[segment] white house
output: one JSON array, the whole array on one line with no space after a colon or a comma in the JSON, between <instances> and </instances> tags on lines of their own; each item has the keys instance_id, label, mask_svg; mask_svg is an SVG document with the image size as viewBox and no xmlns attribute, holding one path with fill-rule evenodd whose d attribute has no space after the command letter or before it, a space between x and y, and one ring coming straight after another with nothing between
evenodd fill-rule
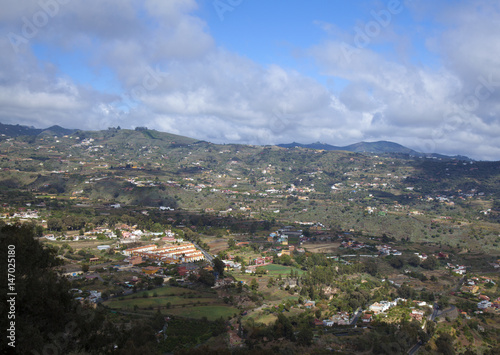
<instances>
[{"instance_id":1,"label":"white house","mask_svg":"<svg viewBox=\"0 0 500 355\"><path fill-rule=\"evenodd\" d=\"M492 306L492 303L489 301L485 300L480 302L477 304L477 306L479 309L484 309L488 308Z\"/></svg>"}]
</instances>

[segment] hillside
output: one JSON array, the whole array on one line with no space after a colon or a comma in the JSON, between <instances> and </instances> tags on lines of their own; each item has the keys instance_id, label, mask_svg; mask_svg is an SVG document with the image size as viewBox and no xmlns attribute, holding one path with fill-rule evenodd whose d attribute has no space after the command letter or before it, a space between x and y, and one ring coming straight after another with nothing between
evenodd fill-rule
<instances>
[{"instance_id":1,"label":"hillside","mask_svg":"<svg viewBox=\"0 0 500 355\"><path fill-rule=\"evenodd\" d=\"M458 160L471 161L470 158L463 156L450 156L434 153L424 153L413 150L397 143L386 141L379 141L375 142L360 142L345 146L336 146L319 142L308 144L304 144L295 142L286 144L279 144L276 146L289 149L298 148L302 148L331 151L344 151L360 153L379 154L390 154L407 155L411 157L429 158L445 160L451 159ZM54 136L69 135L74 133L82 136L86 136L94 134L101 137L104 131L83 131L75 129L67 129L56 125L43 129L19 125L0 124L0 136L8 137L31 136L45 135L50 136ZM135 131L142 132L144 137L169 143L170 144L191 144L197 142L197 140L186 137L158 131L154 130L150 130L145 127L138 127ZM106 131L112 132L114 137L118 139L128 139L127 134L117 134L118 131L126 132L130 130L122 130L118 128L111 128Z\"/></svg>"},{"instance_id":2,"label":"hillside","mask_svg":"<svg viewBox=\"0 0 500 355\"><path fill-rule=\"evenodd\" d=\"M21 136L0 143L0 183L2 200L15 204L28 200L35 204L55 196L71 205L107 206L112 205L154 207L165 206L188 211L255 220L299 221L305 223L321 223L336 228L362 230L369 233L424 240L434 235L433 242L449 242L452 237L465 243L469 232L489 237L490 243L477 243L478 248L495 247L499 227L487 224L499 220L500 180L500 162L466 162L450 159L421 159L400 153L368 154L340 150L332 151L271 146L219 145L147 129L109 129L102 131L76 131L70 135L43 134L35 136ZM430 229L431 221L444 215L457 221L437 237ZM368 147L398 151L399 145L382 142L378 144L354 145L351 149L364 150Z\"/></svg>"},{"instance_id":3,"label":"hillside","mask_svg":"<svg viewBox=\"0 0 500 355\"><path fill-rule=\"evenodd\" d=\"M78 131L65 135L47 132L36 135L23 135L0 140L0 225L26 223L29 231L36 231L66 264L64 272L73 273L93 269L103 280L74 277L70 288L80 290L83 298L100 291L105 308L97 307L111 322L80 328L97 330L95 336L109 336L110 341L88 341L87 350L100 344L119 344L124 350L132 347L125 337L117 343L112 325L131 324L130 334L138 334L139 329L150 337L138 337L138 346L161 347L162 353L204 344L227 344L225 329L243 327L254 344L268 345L269 336L292 348L306 343L322 349L334 332L349 332L350 354L374 348L374 353L388 353L377 344L405 339L394 354L406 353L423 336L420 323L406 321L416 304L402 304L374 320L366 337L363 321L337 329L314 325L314 318L327 319L340 311L353 315L376 301L400 298L426 300L431 306L437 298L444 309L448 303L466 312L488 330L476 340L490 345L495 324L475 313L477 297L468 300L455 293L465 279L452 273L448 266L466 265L471 275L494 277L494 283L481 284L482 292L493 300L500 297L496 267L500 256L500 163L420 158L401 153L372 153L272 146L220 145L143 128L132 130L114 128L102 131ZM146 260L132 269L120 251L137 245L164 244L167 234L192 242L209 252L242 264L225 270L226 281L235 285L210 288L216 281L208 260L190 264L199 275L181 276L181 265L164 263L154 279L144 273L146 265L158 270L158 261ZM447 315L426 335L458 324ZM155 353L144 348L127 353ZM30 294L20 305L38 299ZM314 300L316 307L309 310L307 300ZM168 338L155 337L162 328ZM460 325L466 339L467 324ZM286 339L280 329L290 329ZM351 149L366 150L366 146L359 145ZM424 262L416 254L430 256ZM286 232L286 241L276 236ZM238 341L235 330L229 338ZM382 143L382 148L389 149L391 144ZM60 312L69 320L71 313Z\"/></svg>"}]
</instances>

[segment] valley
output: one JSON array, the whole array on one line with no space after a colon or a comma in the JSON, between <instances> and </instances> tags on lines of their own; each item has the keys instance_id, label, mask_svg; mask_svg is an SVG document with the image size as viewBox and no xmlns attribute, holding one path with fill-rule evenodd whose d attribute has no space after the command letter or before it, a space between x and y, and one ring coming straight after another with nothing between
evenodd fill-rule
<instances>
[{"instance_id":1,"label":"valley","mask_svg":"<svg viewBox=\"0 0 500 355\"><path fill-rule=\"evenodd\" d=\"M115 346L125 355L127 348L143 348L152 353L275 353L279 348L318 354L334 352L401 354L418 345L419 354L443 353L449 343L460 353L494 354L499 349L500 269L500 163L440 156L418 157L395 151L360 152L272 146L219 145L143 128L131 130L112 128L102 131L38 131L30 135L2 135L0 142L0 222L4 234L15 226L25 226L61 264L55 270L67 280L73 299L100 312L110 328L119 327L145 335L139 339L131 336ZM186 253L161 254L182 246L201 252L203 260L191 260ZM105 347L93 349L99 354Z\"/></svg>"}]
</instances>

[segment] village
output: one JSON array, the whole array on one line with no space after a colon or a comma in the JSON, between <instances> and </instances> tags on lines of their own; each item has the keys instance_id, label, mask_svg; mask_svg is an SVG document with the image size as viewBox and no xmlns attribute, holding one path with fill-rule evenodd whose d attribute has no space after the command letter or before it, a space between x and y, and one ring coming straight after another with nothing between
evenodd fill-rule
<instances>
[{"instance_id":1,"label":"village","mask_svg":"<svg viewBox=\"0 0 500 355\"><path fill-rule=\"evenodd\" d=\"M122 132L110 131L105 138L74 135L37 138L36 156L26 149L26 145L15 140L7 142L18 155L10 157L10 166L0 164L1 171L12 179L25 179L26 189L1 203L0 222L7 224L32 224L38 241L53 249L61 263L60 274L70 280L73 300L124 317L128 314L147 315L157 312L172 319L217 321L222 316L227 324L230 345L237 347L252 341L263 327L270 329L285 316L293 321L296 335L304 327L312 331L314 342L338 350L354 348L347 341L405 322L433 336L453 325L458 329L457 338L464 350L470 342L469 322L479 322L471 328L476 341L492 330L491 322L499 311L498 271L500 261L494 252L498 246L498 231L490 221L496 216L489 199L489 190L473 185L434 189L433 181L419 177L413 163L385 156L364 156L340 153L324 166L306 165L327 152L300 150L293 152L301 164L294 164L281 148L215 147L205 143L163 149L160 144L131 143L119 151L109 149L113 135ZM449 170L476 174L476 163L444 163ZM51 160L36 160L45 154L51 155ZM424 341L426 336L419 332L419 340ZM256 148L260 159L254 159Z\"/></svg>"}]
</instances>

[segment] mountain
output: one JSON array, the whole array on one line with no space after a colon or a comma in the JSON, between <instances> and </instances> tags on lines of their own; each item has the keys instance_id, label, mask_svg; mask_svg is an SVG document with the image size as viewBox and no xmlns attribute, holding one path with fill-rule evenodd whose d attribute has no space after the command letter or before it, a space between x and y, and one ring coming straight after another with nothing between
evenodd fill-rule
<instances>
[{"instance_id":1,"label":"mountain","mask_svg":"<svg viewBox=\"0 0 500 355\"><path fill-rule=\"evenodd\" d=\"M282 144L278 144L277 146L285 148L293 148L297 147L304 148L320 150L326 150L330 151L339 150L347 150L340 147L318 142L309 144L303 144L295 142L292 143Z\"/></svg>"},{"instance_id":2,"label":"mountain","mask_svg":"<svg viewBox=\"0 0 500 355\"><path fill-rule=\"evenodd\" d=\"M397 143L386 141L379 141L377 142L361 142L349 145L343 148L346 150L360 153L364 152L373 153L381 153L379 154L388 153L399 153L413 155L419 155L419 153L409 148L403 146Z\"/></svg>"},{"instance_id":3,"label":"mountain","mask_svg":"<svg viewBox=\"0 0 500 355\"><path fill-rule=\"evenodd\" d=\"M277 146L285 148L296 148L296 147L320 150L335 151L346 151L360 153L385 154L401 154L408 155L412 157L421 157L437 159L453 159L470 161L473 160L465 156L450 156L434 153L422 153L406 147L397 143L386 141L379 141L375 142L360 142L345 146L336 146L318 142L310 144L303 144L294 142L286 144L278 144Z\"/></svg>"},{"instance_id":4,"label":"mountain","mask_svg":"<svg viewBox=\"0 0 500 355\"><path fill-rule=\"evenodd\" d=\"M32 136L40 134L42 130L31 127L19 125L20 124L14 125L4 124L0 123L0 135L6 135L4 136L14 137L27 135L28 136Z\"/></svg>"},{"instance_id":5,"label":"mountain","mask_svg":"<svg viewBox=\"0 0 500 355\"><path fill-rule=\"evenodd\" d=\"M291 149L297 147L317 150L336 151L345 151L359 153L386 154L403 154L411 157L415 157L437 159L451 159L469 161L473 160L465 156L450 156L434 153L424 153L413 150L397 143L386 141L379 141L375 142L360 142L345 146L336 146L319 142L308 144L304 144L296 142L276 145L279 147ZM69 129L56 125L43 129L21 125L0 124L0 136L14 137L23 136L33 136L44 135L59 136L70 135L77 132L81 135L84 131ZM161 140L174 145L192 144L199 141L195 139L147 129L147 127L138 127L134 130L142 133L140 136L146 139ZM108 131L117 133L121 129L111 128ZM92 132L99 132L103 133L107 131L102 131L86 131L88 136ZM123 130L122 133L126 132L128 130ZM118 135L120 138L123 134Z\"/></svg>"},{"instance_id":6,"label":"mountain","mask_svg":"<svg viewBox=\"0 0 500 355\"><path fill-rule=\"evenodd\" d=\"M329 144L323 143L318 142L310 144L303 144L294 142L287 144L278 144L279 147L290 148L297 147L313 149L326 150L340 150L360 153L364 152L373 153L400 153L412 155L418 155L422 154L403 146L397 143L385 141L379 141L377 142L361 142L353 144L346 146L334 146Z\"/></svg>"},{"instance_id":7,"label":"mountain","mask_svg":"<svg viewBox=\"0 0 500 355\"><path fill-rule=\"evenodd\" d=\"M30 127L22 125L13 125L0 123L0 135L4 135L9 137L28 136L36 136L40 134L61 135L66 135L71 134L77 130L68 129L55 125L45 129L38 129L32 126Z\"/></svg>"},{"instance_id":8,"label":"mountain","mask_svg":"<svg viewBox=\"0 0 500 355\"><path fill-rule=\"evenodd\" d=\"M69 135L75 132L77 130L72 129L68 129L61 127L57 125L55 125L43 130L40 132L45 134L45 133L49 134L62 136L65 135Z\"/></svg>"}]
</instances>

